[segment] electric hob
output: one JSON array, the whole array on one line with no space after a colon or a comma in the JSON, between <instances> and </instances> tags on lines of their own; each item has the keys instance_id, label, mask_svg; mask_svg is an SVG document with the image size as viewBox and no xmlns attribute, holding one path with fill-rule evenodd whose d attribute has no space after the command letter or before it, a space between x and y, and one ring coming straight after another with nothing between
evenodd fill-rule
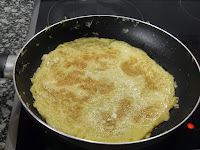
<instances>
[{"instance_id":1,"label":"electric hob","mask_svg":"<svg viewBox=\"0 0 200 150\"><path fill-rule=\"evenodd\" d=\"M53 0L40 0L37 4L38 13L35 18L35 23L31 24L30 30L36 33L48 26L62 20L79 16L102 14L109 15L117 15L135 18L155 25L167 31L176 37L186 45L194 55L199 62L200 60L200 1L190 0L186 1L180 0L108 0ZM12 149L21 150L51 150L78 149L76 148L83 149L76 145L66 142L61 141L54 136L50 134L36 122L32 118L22 107L20 108L19 123L16 136L16 146ZM186 149L190 150L200 149L200 107L199 105L194 113L187 121L168 136L161 141L145 149L155 149L153 150L162 149L172 149ZM18 99L16 96L15 100Z\"/></svg>"}]
</instances>

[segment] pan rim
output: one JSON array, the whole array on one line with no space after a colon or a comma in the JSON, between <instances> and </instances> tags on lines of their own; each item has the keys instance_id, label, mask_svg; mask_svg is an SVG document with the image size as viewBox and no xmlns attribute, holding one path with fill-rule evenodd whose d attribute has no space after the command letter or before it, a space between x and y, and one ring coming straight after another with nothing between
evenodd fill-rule
<instances>
[{"instance_id":1,"label":"pan rim","mask_svg":"<svg viewBox=\"0 0 200 150\"><path fill-rule=\"evenodd\" d=\"M200 73L200 66L198 62L190 50L178 39L170 33L159 27L148 22L143 21L138 19L136 19L129 17L114 15L88 15L84 16L81 16L68 19L64 20L61 21L51 25L50 26L43 29L37 33L30 39L29 39L26 43L22 48L17 56L17 57L13 71L13 77L14 87L17 94L23 106L30 115L41 124L49 129L54 132L66 137L76 140L93 144L106 145L113 145L111 146L124 145L135 144L145 142L156 139L165 135L166 135L174 130L183 124L194 112L197 108L200 102L200 95L197 102L195 106L191 112L180 122L175 126L169 130L155 136L140 140L129 142L114 143L102 142L95 141L84 139L67 134L60 131L50 126L45 122L36 116L28 107L22 99L17 89L15 74L16 70L16 65L19 57L22 55L23 51L28 44L36 37L41 33L46 31L47 29L62 23L69 21L83 18L102 17L110 17L122 19L126 19L134 21L145 24L161 31L168 35L174 39L184 47L192 57L198 68L198 69Z\"/></svg>"}]
</instances>

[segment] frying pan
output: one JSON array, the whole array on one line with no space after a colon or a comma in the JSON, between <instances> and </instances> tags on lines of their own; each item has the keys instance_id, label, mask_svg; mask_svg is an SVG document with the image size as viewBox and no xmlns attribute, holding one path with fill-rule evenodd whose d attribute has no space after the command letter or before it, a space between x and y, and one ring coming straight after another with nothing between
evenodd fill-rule
<instances>
[{"instance_id":1,"label":"frying pan","mask_svg":"<svg viewBox=\"0 0 200 150\"><path fill-rule=\"evenodd\" d=\"M148 23L135 19L120 16L102 15L93 15L91 16L84 16L62 21L44 29L37 34L25 44L17 58L17 59L13 73L13 77L15 88L21 102L29 114L46 129L48 130L57 137L61 137L61 139L69 141L79 145L80 146L93 149L104 149L106 148L113 149L140 148L145 147L158 141L174 130L186 121L196 109L199 103L200 67L195 58L188 48L174 36L160 28ZM96 142L78 138L58 131L47 125L44 120L33 106L34 100L30 91L30 88L32 84L30 80L38 67L40 66L42 56L53 50L60 44L84 37L94 37L94 36L102 38L109 38L127 42L128 43L143 50L153 59L167 71L174 76L176 83L177 81L178 88L176 88L176 94L179 98L179 109L172 109L170 112L170 117L169 121L160 124L152 133L150 138L133 142L117 143Z\"/></svg>"}]
</instances>

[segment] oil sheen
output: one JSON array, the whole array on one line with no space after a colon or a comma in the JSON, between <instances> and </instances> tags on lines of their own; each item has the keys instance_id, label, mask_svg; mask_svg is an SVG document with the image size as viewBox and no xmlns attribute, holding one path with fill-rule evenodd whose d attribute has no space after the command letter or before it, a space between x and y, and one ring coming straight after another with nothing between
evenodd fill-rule
<instances>
[{"instance_id":1,"label":"oil sheen","mask_svg":"<svg viewBox=\"0 0 200 150\"><path fill-rule=\"evenodd\" d=\"M34 106L50 126L62 132L76 137L93 141L113 143L118 143L135 141L143 139L157 126L164 121L169 120L169 110L175 106L177 102L177 97L175 97L175 86L174 78L153 60L143 51L128 44L122 41L118 41L113 39L95 38L82 38L59 45L55 50L47 54L42 57L42 62L31 80L33 84L31 90L33 96L35 100Z\"/></svg>"}]
</instances>

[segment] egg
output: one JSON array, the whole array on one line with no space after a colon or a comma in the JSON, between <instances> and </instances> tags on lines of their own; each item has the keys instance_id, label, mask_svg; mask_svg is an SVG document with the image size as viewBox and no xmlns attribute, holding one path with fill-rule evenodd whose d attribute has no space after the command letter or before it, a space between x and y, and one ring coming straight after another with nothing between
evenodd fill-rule
<instances>
[{"instance_id":1,"label":"egg","mask_svg":"<svg viewBox=\"0 0 200 150\"><path fill-rule=\"evenodd\" d=\"M41 65L31 79L32 83L31 91L35 101L33 105L50 126L64 133L83 139L94 141L112 143L118 143L136 141L146 138L151 133L153 129L161 123L169 120L169 112L177 103L177 98L175 95L175 89L176 85L173 76L166 71L147 55L144 51L125 42L113 39L97 38L92 37L88 38L82 38L59 45L55 50L43 56Z\"/></svg>"}]
</instances>

